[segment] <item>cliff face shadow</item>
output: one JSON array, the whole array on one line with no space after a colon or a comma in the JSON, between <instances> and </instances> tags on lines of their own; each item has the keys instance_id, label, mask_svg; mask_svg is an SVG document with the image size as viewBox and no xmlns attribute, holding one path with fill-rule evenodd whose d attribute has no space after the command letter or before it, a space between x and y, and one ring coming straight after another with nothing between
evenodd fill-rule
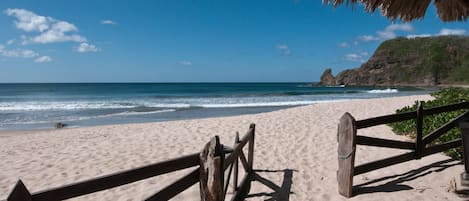
<instances>
[{"instance_id":1,"label":"cliff face shadow","mask_svg":"<svg viewBox=\"0 0 469 201\"><path fill-rule=\"evenodd\" d=\"M268 201L289 201L290 197L291 191L293 172L295 172L298 170L287 169L282 170L254 170L251 180L251 182L257 181L272 190L272 192L265 192L249 194L245 198L266 196L271 197L265 200ZM280 186L276 184L272 181L258 174L259 172L270 173L283 173L283 180Z\"/></svg>"},{"instance_id":2,"label":"cliff face shadow","mask_svg":"<svg viewBox=\"0 0 469 201\"><path fill-rule=\"evenodd\" d=\"M388 176L372 180L365 183L360 184L353 187L354 195L358 195L363 194L381 192L391 192L414 189L413 187L403 184L404 182L413 180L420 177L430 174L433 172L439 172L445 169L462 163L458 160L450 159L446 159L448 160L439 161L417 169L412 170L402 174L392 175L394 176ZM373 185L387 180L391 180L383 184ZM426 189L420 189L423 191Z\"/></svg>"}]
</instances>

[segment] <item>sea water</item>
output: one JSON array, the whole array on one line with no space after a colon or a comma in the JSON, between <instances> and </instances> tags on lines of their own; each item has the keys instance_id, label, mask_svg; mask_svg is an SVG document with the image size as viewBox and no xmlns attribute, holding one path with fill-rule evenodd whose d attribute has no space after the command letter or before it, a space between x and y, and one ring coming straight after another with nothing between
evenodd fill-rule
<instances>
[{"instance_id":1,"label":"sea water","mask_svg":"<svg viewBox=\"0 0 469 201\"><path fill-rule=\"evenodd\" d=\"M23 130L52 128L55 122L65 123L71 127L109 124L151 122L236 115L266 112L289 107L327 102L384 97L400 96L429 93L428 91L411 88L382 88L360 87L328 87L312 86L307 83L73 83L67 84L56 83L52 84L0 84L0 130Z\"/></svg>"}]
</instances>

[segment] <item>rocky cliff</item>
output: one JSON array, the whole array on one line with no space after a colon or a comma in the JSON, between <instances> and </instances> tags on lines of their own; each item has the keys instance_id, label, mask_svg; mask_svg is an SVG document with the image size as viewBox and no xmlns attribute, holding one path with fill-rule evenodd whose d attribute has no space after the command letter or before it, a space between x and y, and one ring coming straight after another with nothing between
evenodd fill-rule
<instances>
[{"instance_id":1,"label":"rocky cliff","mask_svg":"<svg viewBox=\"0 0 469 201\"><path fill-rule=\"evenodd\" d=\"M441 36L439 37L430 37L409 39L403 38L399 38L386 41L382 43L368 61L357 68L343 71L334 77L330 68L325 70L320 81L320 85L338 85L342 84L360 86L392 86L401 85L428 86L440 84L469 83L469 37L449 36Z\"/></svg>"}]
</instances>

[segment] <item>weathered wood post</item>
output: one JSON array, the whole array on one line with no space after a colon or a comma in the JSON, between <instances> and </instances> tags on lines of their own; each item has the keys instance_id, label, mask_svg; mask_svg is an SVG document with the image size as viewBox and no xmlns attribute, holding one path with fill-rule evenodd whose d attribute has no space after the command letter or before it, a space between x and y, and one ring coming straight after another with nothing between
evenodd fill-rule
<instances>
[{"instance_id":1,"label":"weathered wood post","mask_svg":"<svg viewBox=\"0 0 469 201\"><path fill-rule=\"evenodd\" d=\"M7 199L7 201L32 201L32 197L30 193L27 189L26 187L20 179L16 184L12 191L9 195Z\"/></svg>"},{"instance_id":2,"label":"weathered wood post","mask_svg":"<svg viewBox=\"0 0 469 201\"><path fill-rule=\"evenodd\" d=\"M200 154L200 193L202 201L220 201L224 200L224 163L224 158L223 147L220 143L218 136L214 136L210 142L206 144L204 148Z\"/></svg>"},{"instance_id":3,"label":"weathered wood post","mask_svg":"<svg viewBox=\"0 0 469 201\"><path fill-rule=\"evenodd\" d=\"M461 175L461 185L468 186L469 186L469 119L465 119L459 123L459 125L461 132L462 143L463 151L463 158L465 170Z\"/></svg>"},{"instance_id":4,"label":"weathered wood post","mask_svg":"<svg viewBox=\"0 0 469 201\"><path fill-rule=\"evenodd\" d=\"M423 116L424 118L423 109L423 103L420 101L419 100L418 107L418 108L416 112L417 116L416 123L416 142L415 159L420 159L423 151L424 146L422 142L423 134Z\"/></svg>"},{"instance_id":5,"label":"weathered wood post","mask_svg":"<svg viewBox=\"0 0 469 201\"><path fill-rule=\"evenodd\" d=\"M253 163L254 153L254 149L255 131L255 124L251 124L249 128L252 129L251 139L249 141L248 153L248 157L249 173L251 173L253 169Z\"/></svg>"},{"instance_id":6,"label":"weathered wood post","mask_svg":"<svg viewBox=\"0 0 469 201\"><path fill-rule=\"evenodd\" d=\"M349 113L345 113L340 119L340 122L338 126L338 132L337 136L338 144L338 173L337 171L338 189L340 194L346 197L350 197L353 195L352 186L353 188L354 165L356 145L356 135L357 131L356 126L356 122L353 116Z\"/></svg>"},{"instance_id":7,"label":"weathered wood post","mask_svg":"<svg viewBox=\"0 0 469 201\"><path fill-rule=\"evenodd\" d=\"M239 166L239 160L237 155L236 158L233 165L234 165L233 186L233 192L236 192L238 189L238 179L239 169L238 164ZM232 147L236 147L239 143L239 132L236 132L235 141L234 146Z\"/></svg>"}]
</instances>

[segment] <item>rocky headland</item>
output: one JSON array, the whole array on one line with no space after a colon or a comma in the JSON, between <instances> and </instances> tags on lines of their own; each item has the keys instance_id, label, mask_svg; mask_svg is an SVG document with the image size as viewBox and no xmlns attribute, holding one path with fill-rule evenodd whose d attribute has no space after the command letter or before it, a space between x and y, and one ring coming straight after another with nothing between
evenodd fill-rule
<instances>
[{"instance_id":1,"label":"rocky headland","mask_svg":"<svg viewBox=\"0 0 469 201\"><path fill-rule=\"evenodd\" d=\"M386 41L381 44L370 58L358 68L349 69L341 72L334 76L331 69L326 69L320 79L320 85L375 86L429 86L459 84L465 84L469 83L469 37L455 36L441 36L435 37L414 38L410 39L404 38L398 38Z\"/></svg>"}]
</instances>

